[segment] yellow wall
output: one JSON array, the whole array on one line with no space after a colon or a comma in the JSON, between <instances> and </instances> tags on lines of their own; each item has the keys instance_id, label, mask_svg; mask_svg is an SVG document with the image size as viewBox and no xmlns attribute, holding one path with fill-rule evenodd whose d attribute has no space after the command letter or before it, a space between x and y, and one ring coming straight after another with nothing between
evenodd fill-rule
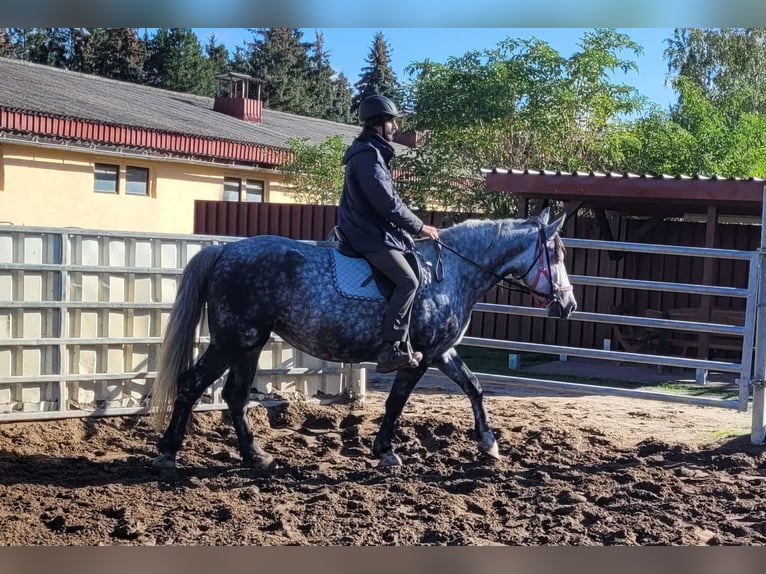
<instances>
[{"instance_id":1,"label":"yellow wall","mask_svg":"<svg viewBox=\"0 0 766 574\"><path fill-rule=\"evenodd\" d=\"M249 169L164 161L158 159L121 157L9 143L0 143L0 223L31 226L74 227L95 229L189 234L193 232L195 200L222 200L224 176L264 180L264 201L292 203L292 199L281 191L281 176L275 173ZM94 163L120 165L120 178L118 195L94 192ZM150 180L149 197L125 195L125 165L148 168Z\"/></svg>"}]
</instances>

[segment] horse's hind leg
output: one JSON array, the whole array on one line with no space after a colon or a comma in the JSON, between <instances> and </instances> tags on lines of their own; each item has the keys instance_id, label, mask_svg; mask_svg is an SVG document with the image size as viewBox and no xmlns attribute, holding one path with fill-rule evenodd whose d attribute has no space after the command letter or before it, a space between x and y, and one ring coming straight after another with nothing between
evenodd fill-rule
<instances>
[{"instance_id":1,"label":"horse's hind leg","mask_svg":"<svg viewBox=\"0 0 766 574\"><path fill-rule=\"evenodd\" d=\"M228 365L227 358L219 348L211 344L192 368L181 374L178 381L176 397L170 421L165 433L158 443L159 457L153 461L153 467L160 469L170 469L175 468L175 459L183 441L188 423L194 404L200 397L206 388L222 375Z\"/></svg>"},{"instance_id":2,"label":"horse's hind leg","mask_svg":"<svg viewBox=\"0 0 766 574\"><path fill-rule=\"evenodd\" d=\"M485 410L483 404L483 390L479 381L466 365L454 349L450 349L434 363L437 368L452 380L456 382L469 398L474 413L476 438L479 442L479 449L483 452L496 459L500 459L497 443L491 428L488 424Z\"/></svg>"},{"instance_id":3,"label":"horse's hind leg","mask_svg":"<svg viewBox=\"0 0 766 574\"><path fill-rule=\"evenodd\" d=\"M274 463L274 458L257 444L246 415L246 410L250 395L252 380L256 374L261 347L250 352L233 364L224 387L222 395L228 405L233 425L237 435L240 453L243 463L259 471L266 470L272 467Z\"/></svg>"},{"instance_id":4,"label":"horse's hind leg","mask_svg":"<svg viewBox=\"0 0 766 574\"><path fill-rule=\"evenodd\" d=\"M397 421L414 387L429 367L423 362L415 369L403 369L398 371L385 405L385 410L379 430L374 441L372 450L374 455L379 458L381 466L397 466L402 464L401 459L393 452L392 440L393 432Z\"/></svg>"}]
</instances>

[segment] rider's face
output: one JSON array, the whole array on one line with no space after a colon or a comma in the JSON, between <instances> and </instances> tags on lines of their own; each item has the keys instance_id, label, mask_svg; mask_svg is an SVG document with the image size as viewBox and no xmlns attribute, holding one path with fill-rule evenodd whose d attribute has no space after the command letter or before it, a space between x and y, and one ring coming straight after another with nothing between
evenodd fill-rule
<instances>
[{"instance_id":1,"label":"rider's face","mask_svg":"<svg viewBox=\"0 0 766 574\"><path fill-rule=\"evenodd\" d=\"M398 127L396 122L396 118L392 117L386 121L382 127L382 136L385 140L390 142L393 141L393 137L396 132Z\"/></svg>"}]
</instances>

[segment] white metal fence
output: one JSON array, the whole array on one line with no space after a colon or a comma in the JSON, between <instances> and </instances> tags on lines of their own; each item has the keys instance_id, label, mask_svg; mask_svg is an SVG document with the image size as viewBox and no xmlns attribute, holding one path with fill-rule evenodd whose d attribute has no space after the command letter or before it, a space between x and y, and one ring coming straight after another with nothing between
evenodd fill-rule
<instances>
[{"instance_id":1,"label":"white metal fence","mask_svg":"<svg viewBox=\"0 0 766 574\"><path fill-rule=\"evenodd\" d=\"M564 243L569 248L612 250L685 256L745 260L749 261L748 287L742 288L570 275L571 282L577 284L746 298L745 322L743 326L585 312L574 312L569 320L595 322L661 329L672 329L703 333L731 335L741 338L743 344L740 363L594 349L466 337L461 342L465 345L590 358L622 362L634 362L661 366L682 367L705 371L729 372L738 374L738 398L732 400L583 384L510 376L482 374L478 375L481 380L498 383L526 384L530 386L573 390L595 394L608 394L671 402L730 408L745 411L752 406L752 420L751 441L757 445L766 442L766 394L763 389L766 376L766 230L762 224L761 247L756 252L565 238ZM479 311L545 317L546 310L517 306L478 303L475 309ZM766 188L764 188L764 210L762 221L766 222ZM431 369L432 374L441 376L438 371Z\"/></svg>"},{"instance_id":2,"label":"white metal fence","mask_svg":"<svg viewBox=\"0 0 766 574\"><path fill-rule=\"evenodd\" d=\"M229 237L174 236L13 226L0 229L0 421L139 413L144 411L155 372L155 359L184 265L204 246L234 239ZM261 355L255 391L266 395L299 393L308 396L364 393L364 371L352 366L324 362L299 352L275 336ZM205 395L198 409L225 408L220 397L221 381L217 381ZM205 326L198 334L199 345L208 342Z\"/></svg>"},{"instance_id":3,"label":"white metal fence","mask_svg":"<svg viewBox=\"0 0 766 574\"><path fill-rule=\"evenodd\" d=\"M155 357L176 290L176 284L187 261L205 245L234 240L229 237L150 235L42 228L0 227L0 421L143 413L154 374ZM564 241L570 248L662 253L688 256L744 259L750 262L749 284L746 289L581 276L571 276L572 283L627 288L650 289L746 298L745 325L741 326L581 312L573 313L574 320L735 335L742 338L743 352L739 363L495 340L466 337L461 343L476 346L738 373L739 398L729 400L496 375L479 375L485 381L523 384L746 410L750 404L753 410L752 442L761 444L765 439L763 381L766 374L766 286L764 279L766 238L763 234L761 250L753 252L570 239ZM323 362L297 351L275 337L261 356L255 389L257 393L345 394L364 395L366 365L342 365ZM543 309L479 303L476 310L544 317ZM222 409L219 380L204 397L198 409ZM207 341L205 330L199 333L200 345Z\"/></svg>"}]
</instances>

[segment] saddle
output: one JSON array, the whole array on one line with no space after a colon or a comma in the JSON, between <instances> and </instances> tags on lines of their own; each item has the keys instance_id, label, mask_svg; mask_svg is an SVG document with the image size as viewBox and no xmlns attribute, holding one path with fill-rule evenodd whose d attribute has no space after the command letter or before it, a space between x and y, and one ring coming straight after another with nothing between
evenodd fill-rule
<instances>
[{"instance_id":1,"label":"saddle","mask_svg":"<svg viewBox=\"0 0 766 574\"><path fill-rule=\"evenodd\" d=\"M337 226L330 231L328 240L336 243L330 254L330 259L334 283L337 291L344 296L357 299L376 300L388 300L393 292L394 286L393 282L367 262L363 255L354 249ZM415 273L421 283L429 274L425 273L418 256L415 251L405 252L405 258Z\"/></svg>"}]
</instances>

